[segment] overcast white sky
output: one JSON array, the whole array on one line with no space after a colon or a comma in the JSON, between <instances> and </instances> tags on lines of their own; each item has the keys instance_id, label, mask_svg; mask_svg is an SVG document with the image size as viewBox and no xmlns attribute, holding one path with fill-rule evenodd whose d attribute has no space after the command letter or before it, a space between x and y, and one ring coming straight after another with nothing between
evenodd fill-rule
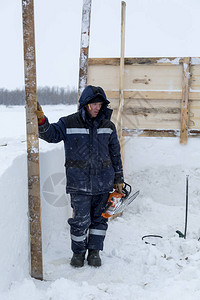
<instances>
[{"instance_id":1,"label":"overcast white sky","mask_svg":"<svg viewBox=\"0 0 200 300\"><path fill-rule=\"evenodd\" d=\"M200 0L126 0L126 27L125 56L129 57L160 56L200 56ZM35 19L37 78L37 86L78 87L78 80L81 24L82 4L82 0L35 0ZM22 15L21 0L0 0L0 88L14 89L24 87L24 80L23 50L22 27ZM121 4L121 0L92 0L91 28L89 57L118 57L120 54L120 26Z\"/></svg>"}]
</instances>

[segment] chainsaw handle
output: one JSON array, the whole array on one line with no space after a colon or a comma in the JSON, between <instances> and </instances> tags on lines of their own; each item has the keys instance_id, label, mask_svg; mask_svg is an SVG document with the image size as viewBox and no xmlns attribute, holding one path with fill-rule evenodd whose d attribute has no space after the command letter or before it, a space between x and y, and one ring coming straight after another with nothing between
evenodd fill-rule
<instances>
[{"instance_id":1,"label":"chainsaw handle","mask_svg":"<svg viewBox=\"0 0 200 300\"><path fill-rule=\"evenodd\" d=\"M125 182L123 183L124 185L122 189L122 193L126 194L124 195L126 196L130 195L130 194L132 190L131 185L129 185L129 184ZM130 190L127 190L127 186L129 189Z\"/></svg>"}]
</instances>

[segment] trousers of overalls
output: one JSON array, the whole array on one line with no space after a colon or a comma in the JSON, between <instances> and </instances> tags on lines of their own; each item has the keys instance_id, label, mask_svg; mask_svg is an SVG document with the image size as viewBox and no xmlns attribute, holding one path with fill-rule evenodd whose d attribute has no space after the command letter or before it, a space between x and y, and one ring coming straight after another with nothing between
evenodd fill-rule
<instances>
[{"instance_id":1,"label":"trousers of overalls","mask_svg":"<svg viewBox=\"0 0 200 300\"><path fill-rule=\"evenodd\" d=\"M107 202L110 193L103 193L105 194L94 195L71 194L71 204L74 213L72 218L69 219L68 222L70 226L71 240L71 248L74 253L84 253L88 249L99 250L103 250L103 245L106 234L106 231L108 227L107 220L101 216Z\"/></svg>"}]
</instances>

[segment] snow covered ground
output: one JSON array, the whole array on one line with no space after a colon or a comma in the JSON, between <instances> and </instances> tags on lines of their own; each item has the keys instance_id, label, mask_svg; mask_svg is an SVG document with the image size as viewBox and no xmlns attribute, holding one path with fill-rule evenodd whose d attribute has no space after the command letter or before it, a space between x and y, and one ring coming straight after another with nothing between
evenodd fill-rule
<instances>
[{"instance_id":1,"label":"snow covered ground","mask_svg":"<svg viewBox=\"0 0 200 300\"><path fill-rule=\"evenodd\" d=\"M109 227L102 256L102 267L96 269L86 265L80 269L74 269L69 264L71 256L68 219L71 214L69 199L65 194L64 179L64 153L62 144L53 145L40 141L40 156L43 240L44 272L45 281L41 282L33 279L29 275L29 254L27 204L27 188L25 126L25 107L8 107L0 106L0 124L1 128L0 139L0 160L1 164L0 177L1 203L0 228L1 243L0 252L0 264L1 268L0 283L0 300L33 300L96 299L115 300L119 299L144 300L200 299L200 287L199 283L200 273L200 226L199 222L200 210L200 138L189 139L188 145L179 145L179 138L127 138L125 148L125 177L127 182L131 183L134 191L140 188L140 194L123 215L109 223ZM57 121L59 117L72 113L76 110L76 106L43 106L44 110L51 122ZM187 239L178 238L176 230L184 231L185 203L185 176L189 174L189 209ZM141 236L154 234L163 236L152 241L155 245L145 243Z\"/></svg>"}]
</instances>

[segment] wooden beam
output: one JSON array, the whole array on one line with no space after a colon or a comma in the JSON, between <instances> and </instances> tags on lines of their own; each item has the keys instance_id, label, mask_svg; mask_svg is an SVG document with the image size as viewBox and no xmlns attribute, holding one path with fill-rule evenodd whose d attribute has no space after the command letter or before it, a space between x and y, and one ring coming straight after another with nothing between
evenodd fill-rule
<instances>
[{"instance_id":1,"label":"wooden beam","mask_svg":"<svg viewBox=\"0 0 200 300\"><path fill-rule=\"evenodd\" d=\"M123 0L121 3L121 46L120 65L120 72L119 91L119 104L117 116L116 121L116 127L120 144L121 150L122 165L124 165L124 139L122 133L122 126L123 128L122 119L122 114L124 103L124 64L125 44L125 26L126 8L126 4Z\"/></svg>"},{"instance_id":2,"label":"wooden beam","mask_svg":"<svg viewBox=\"0 0 200 300\"><path fill-rule=\"evenodd\" d=\"M184 62L182 57L155 57L141 58L137 58L127 57L125 58L124 59L124 64L127 65L173 65L178 65ZM120 64L120 58L89 58L88 60L88 64L91 65L112 65L119 66ZM197 60L194 64L197 64L198 62ZM200 64L200 60L199 60L199 64Z\"/></svg>"},{"instance_id":3,"label":"wooden beam","mask_svg":"<svg viewBox=\"0 0 200 300\"><path fill-rule=\"evenodd\" d=\"M125 18L126 8L126 4L123 0L121 3L121 47L120 66L120 72L119 91L119 104L116 122L115 122L119 140L120 144L121 151L122 165L124 165L124 138L122 134L122 114L124 102L124 94L123 96L124 88L124 62L125 42ZM111 216L110 221L122 215L122 212Z\"/></svg>"},{"instance_id":4,"label":"wooden beam","mask_svg":"<svg viewBox=\"0 0 200 300\"><path fill-rule=\"evenodd\" d=\"M80 59L79 64L80 69L79 70L79 77L78 96L78 100L87 83L88 63L89 43L90 33L90 29L91 8L92 1L93 0L83 0L82 17L81 39Z\"/></svg>"},{"instance_id":5,"label":"wooden beam","mask_svg":"<svg viewBox=\"0 0 200 300\"><path fill-rule=\"evenodd\" d=\"M180 143L183 144L187 144L188 132L188 121L189 103L189 89L190 71L190 57L185 57L183 63L183 70L182 89L182 96L181 115L181 124Z\"/></svg>"},{"instance_id":6,"label":"wooden beam","mask_svg":"<svg viewBox=\"0 0 200 300\"><path fill-rule=\"evenodd\" d=\"M156 100L160 101L167 100L169 101L174 100L181 100L182 98L182 92L176 91L141 91L127 90L129 91L124 90L124 99L139 100L137 99ZM116 91L106 90L106 94L109 99L119 99L119 91ZM198 101L200 100L200 92L190 91L189 94L189 100Z\"/></svg>"},{"instance_id":7,"label":"wooden beam","mask_svg":"<svg viewBox=\"0 0 200 300\"><path fill-rule=\"evenodd\" d=\"M125 57L124 60L125 65L173 65L178 65L183 63L184 58L182 57L150 57L140 58L134 57L136 58L129 57ZM89 58L88 60L88 64L91 65L114 65L119 66L120 64L120 58ZM200 57L192 57L191 60L191 66L200 65Z\"/></svg>"},{"instance_id":8,"label":"wooden beam","mask_svg":"<svg viewBox=\"0 0 200 300\"><path fill-rule=\"evenodd\" d=\"M124 97L123 93L124 85L123 86L124 80L124 58L125 40L125 14L126 4L123 0L121 3L121 48L120 67L120 72L119 91L119 104L117 116L116 121L116 126L118 134L119 139L120 139L122 135L122 131L121 116L123 108L124 102Z\"/></svg>"},{"instance_id":9,"label":"wooden beam","mask_svg":"<svg viewBox=\"0 0 200 300\"><path fill-rule=\"evenodd\" d=\"M123 136L127 136L138 137L136 136L143 137L179 137L180 135L180 130L146 130L148 129L140 130L128 130L124 129L123 132ZM200 136L200 130L189 130L188 133L189 136L192 137L196 137Z\"/></svg>"},{"instance_id":10,"label":"wooden beam","mask_svg":"<svg viewBox=\"0 0 200 300\"><path fill-rule=\"evenodd\" d=\"M168 130L162 129L158 130L150 129L134 129L136 130L123 129L123 136L138 137L175 137L180 136L180 130Z\"/></svg>"},{"instance_id":11,"label":"wooden beam","mask_svg":"<svg viewBox=\"0 0 200 300\"><path fill-rule=\"evenodd\" d=\"M30 240L31 262L31 276L37 279L43 280L42 246L41 217L40 188L39 159L39 151L38 128L38 121L35 112L37 108L37 98L36 75L35 47L34 24L34 5L33 0L22 0L23 31L24 53L24 65L25 87L26 109L26 121L27 141L28 175L28 190L29 212Z\"/></svg>"},{"instance_id":12,"label":"wooden beam","mask_svg":"<svg viewBox=\"0 0 200 300\"><path fill-rule=\"evenodd\" d=\"M123 90L127 92L135 92L135 94L142 92L154 91L161 92L182 92L182 65L164 65L160 66L156 65L125 65L124 67ZM119 91L120 71L120 66L104 65L91 65L88 69L88 82L94 85L100 85L106 91Z\"/></svg>"},{"instance_id":13,"label":"wooden beam","mask_svg":"<svg viewBox=\"0 0 200 300\"><path fill-rule=\"evenodd\" d=\"M123 136L126 137L165 137L179 137L180 135L180 130L170 130L162 129L158 130L154 129L134 129L136 130L123 129ZM200 135L200 130L196 130L190 129L188 132L188 136L191 137L199 137Z\"/></svg>"}]
</instances>

